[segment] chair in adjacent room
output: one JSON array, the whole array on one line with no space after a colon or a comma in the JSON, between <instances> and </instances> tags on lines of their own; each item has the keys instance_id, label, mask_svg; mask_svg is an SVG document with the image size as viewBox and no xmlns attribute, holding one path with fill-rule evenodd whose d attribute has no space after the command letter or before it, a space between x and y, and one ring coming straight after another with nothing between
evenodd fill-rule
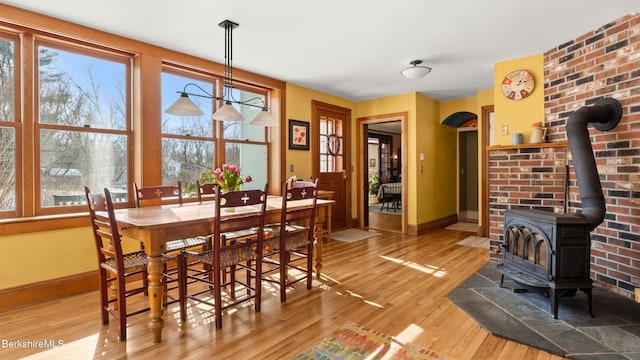
<instances>
[{"instance_id":1,"label":"chair in adjacent room","mask_svg":"<svg viewBox=\"0 0 640 360\"><path fill-rule=\"evenodd\" d=\"M179 180L176 185L148 186L140 187L134 182L134 190L136 207L167 204L175 204L182 205L183 203L181 182ZM180 250L197 247L201 247L202 251L210 249L210 240L208 236L196 236L187 238L169 241L165 245L165 268L163 272L168 285L177 281L177 266L166 266L178 260L176 258ZM179 301L177 297L170 293L178 287L168 286L164 296L163 304L166 305ZM168 302L167 297L170 299Z\"/></svg>"},{"instance_id":2,"label":"chair in adjacent room","mask_svg":"<svg viewBox=\"0 0 640 360\"><path fill-rule=\"evenodd\" d=\"M128 253L123 253L120 236L115 218L111 194L108 189L104 188L104 194L92 193L89 188L85 186L85 192L97 251L99 272L101 317L104 325L108 324L110 314L119 319L119 326L120 340L127 340L127 317L147 311L149 307L128 312L127 298L133 295L142 293L147 295L147 269L148 259L143 249ZM142 277L142 280L127 281L134 276ZM116 292L110 300L111 290ZM141 282L141 286L137 285Z\"/></svg>"},{"instance_id":3,"label":"chair in adjacent room","mask_svg":"<svg viewBox=\"0 0 640 360\"><path fill-rule=\"evenodd\" d=\"M268 237L265 241L265 253L262 260L265 265L263 273L263 280L274 283L279 285L281 303L285 302L287 289L296 283L306 280L306 289L312 289L314 232L317 204L318 188L316 182L303 182L299 181L291 183L287 182L283 185L280 223L267 226Z\"/></svg>"},{"instance_id":4,"label":"chair in adjacent room","mask_svg":"<svg viewBox=\"0 0 640 360\"><path fill-rule=\"evenodd\" d=\"M216 213L212 238L212 249L202 252L182 251L178 258L180 293L180 317L183 322L187 322L187 299L214 307L216 328L222 328L222 311L253 299L255 312L259 312L261 305L262 250L263 244L267 195L267 186L262 190L233 191L222 194L216 184L215 207ZM189 260L197 260L211 267L209 278L202 276L202 270L188 265ZM195 287L195 283L201 283L201 289L189 292L188 286ZM235 275L238 271L245 271L245 280ZM213 291L213 303L209 298ZM230 275L226 282L226 274Z\"/></svg>"},{"instance_id":5,"label":"chair in adjacent room","mask_svg":"<svg viewBox=\"0 0 640 360\"><path fill-rule=\"evenodd\" d=\"M381 203L382 203L380 211L383 211L386 204L387 211L390 211L389 205L391 205L391 209L395 212L400 209L401 205L401 194L402 190L401 187L401 183L390 183L386 184L381 184L381 190L382 194Z\"/></svg>"}]
</instances>

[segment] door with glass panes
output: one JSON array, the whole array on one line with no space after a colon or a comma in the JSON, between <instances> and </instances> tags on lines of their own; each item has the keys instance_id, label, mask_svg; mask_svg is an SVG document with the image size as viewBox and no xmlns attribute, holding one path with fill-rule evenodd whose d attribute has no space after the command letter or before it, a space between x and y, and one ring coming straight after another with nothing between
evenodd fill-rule
<instances>
[{"instance_id":1,"label":"door with glass panes","mask_svg":"<svg viewBox=\"0 0 640 360\"><path fill-rule=\"evenodd\" d=\"M344 108L329 104L313 101L312 108L314 127L317 131L317 137L313 143L318 144L314 148L314 171L317 175L320 190L326 190L333 191L335 204L332 208L332 230L348 228L351 217L349 211L351 198L348 191L350 180L351 167L349 155L350 146L348 133L351 114L350 109Z\"/></svg>"}]
</instances>

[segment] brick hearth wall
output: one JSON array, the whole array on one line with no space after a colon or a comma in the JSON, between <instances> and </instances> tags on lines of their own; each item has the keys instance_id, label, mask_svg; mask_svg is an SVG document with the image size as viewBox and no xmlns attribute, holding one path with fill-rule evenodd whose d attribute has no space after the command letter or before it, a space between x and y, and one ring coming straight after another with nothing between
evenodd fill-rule
<instances>
[{"instance_id":1,"label":"brick hearth wall","mask_svg":"<svg viewBox=\"0 0 640 360\"><path fill-rule=\"evenodd\" d=\"M489 182L490 192L489 196L490 236L492 240L492 261L500 258L495 252L502 239L503 211L510 208L534 208L563 213L565 209L565 192L567 201L567 211L571 213L581 209L580 197L566 142L565 124L570 114L581 107L591 105L600 98L609 97L619 100L623 107L623 117L617 127L607 132L600 132L590 127L590 136L606 201L607 213L604 222L592 232L591 261L591 277L596 285L632 298L633 291L640 281L640 15L629 15L548 51L544 54L545 72L544 86L545 96L545 121L549 129L548 139L553 147L495 149L490 152ZM568 193L564 191L565 175L565 161L568 157L569 169Z\"/></svg>"}]
</instances>

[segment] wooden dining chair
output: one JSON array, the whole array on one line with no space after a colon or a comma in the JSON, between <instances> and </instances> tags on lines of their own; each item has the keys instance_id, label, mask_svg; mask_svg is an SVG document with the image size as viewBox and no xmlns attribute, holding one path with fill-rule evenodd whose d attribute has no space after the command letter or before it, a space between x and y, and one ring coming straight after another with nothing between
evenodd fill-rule
<instances>
[{"instance_id":1,"label":"wooden dining chair","mask_svg":"<svg viewBox=\"0 0 640 360\"><path fill-rule=\"evenodd\" d=\"M263 273L263 280L279 284L281 302L285 302L287 288L298 282L305 280L307 289L312 289L312 274L315 218L317 204L318 188L316 182L302 182L284 183L282 191L282 203L279 223L267 226L267 233L273 233L265 241L265 253L262 258L265 266Z\"/></svg>"},{"instance_id":2,"label":"wooden dining chair","mask_svg":"<svg viewBox=\"0 0 640 360\"><path fill-rule=\"evenodd\" d=\"M182 204L183 201L181 183L179 180L176 185L147 186L141 187L134 183L134 190L136 207L141 207L144 205L160 205L170 203Z\"/></svg>"},{"instance_id":3,"label":"wooden dining chair","mask_svg":"<svg viewBox=\"0 0 640 360\"><path fill-rule=\"evenodd\" d=\"M133 295L142 293L147 294L147 269L148 259L143 249L128 253L123 253L120 236L115 218L111 194L108 189L104 188L104 194L92 193L89 188L85 186L85 191L97 253L99 274L101 315L103 324L108 324L110 314L119 319L119 325L120 341L127 340L126 317L148 311L149 307L128 312L127 298ZM142 276L141 286L135 286L141 282L126 280L134 276ZM115 296L111 297L110 290L115 290Z\"/></svg>"},{"instance_id":4,"label":"wooden dining chair","mask_svg":"<svg viewBox=\"0 0 640 360\"><path fill-rule=\"evenodd\" d=\"M198 199L200 203L207 200L215 200L216 189L215 187L217 185L212 183L204 184L200 183L197 179L196 181L196 186Z\"/></svg>"},{"instance_id":5,"label":"wooden dining chair","mask_svg":"<svg viewBox=\"0 0 640 360\"><path fill-rule=\"evenodd\" d=\"M165 244L164 263L163 275L167 284L166 290L164 294L163 305L167 305L178 301L178 296L172 295L172 291L177 290L177 285L170 285L177 282L177 276L178 270L175 264L179 252L184 249L199 247L204 251L210 249L210 236L197 236L169 241ZM136 207L148 206L152 205L175 204L182 205L183 203L181 182L179 180L176 185L146 186L141 188L134 182L134 188Z\"/></svg>"},{"instance_id":6,"label":"wooden dining chair","mask_svg":"<svg viewBox=\"0 0 640 360\"><path fill-rule=\"evenodd\" d=\"M267 184L263 190L251 190L220 193L219 187L215 185L215 212L214 230L212 238L212 249L202 252L182 251L178 258L180 293L180 315L182 322L186 321L187 298L214 307L216 328L222 328L222 311L229 308L253 299L255 311L259 313L261 305L262 252L267 195ZM192 268L187 262L192 259L211 266L210 277L203 277L201 268ZM204 284L204 289L189 293L187 286L195 281ZM246 279L240 281L236 276L236 270L246 270ZM203 296L213 291L214 299L213 303ZM224 275L230 273L228 282Z\"/></svg>"}]
</instances>

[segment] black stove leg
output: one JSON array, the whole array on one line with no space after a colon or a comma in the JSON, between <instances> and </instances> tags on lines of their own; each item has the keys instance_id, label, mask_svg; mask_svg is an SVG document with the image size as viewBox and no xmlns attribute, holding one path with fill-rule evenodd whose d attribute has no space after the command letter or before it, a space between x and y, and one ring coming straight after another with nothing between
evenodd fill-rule
<instances>
[{"instance_id":1,"label":"black stove leg","mask_svg":"<svg viewBox=\"0 0 640 360\"><path fill-rule=\"evenodd\" d=\"M558 319L558 315L559 299L561 291L556 291L556 289L554 288L549 288L548 290L550 295L549 297L550 299L551 309L553 316L554 319Z\"/></svg>"},{"instance_id":2,"label":"black stove leg","mask_svg":"<svg viewBox=\"0 0 640 360\"><path fill-rule=\"evenodd\" d=\"M503 287L504 275L503 273L501 276L500 284L500 288L501 288Z\"/></svg>"},{"instance_id":3,"label":"black stove leg","mask_svg":"<svg viewBox=\"0 0 640 360\"><path fill-rule=\"evenodd\" d=\"M588 301L588 307L589 313L592 318L596 318L595 317L592 310L592 288L581 288L582 291L587 295Z\"/></svg>"}]
</instances>

